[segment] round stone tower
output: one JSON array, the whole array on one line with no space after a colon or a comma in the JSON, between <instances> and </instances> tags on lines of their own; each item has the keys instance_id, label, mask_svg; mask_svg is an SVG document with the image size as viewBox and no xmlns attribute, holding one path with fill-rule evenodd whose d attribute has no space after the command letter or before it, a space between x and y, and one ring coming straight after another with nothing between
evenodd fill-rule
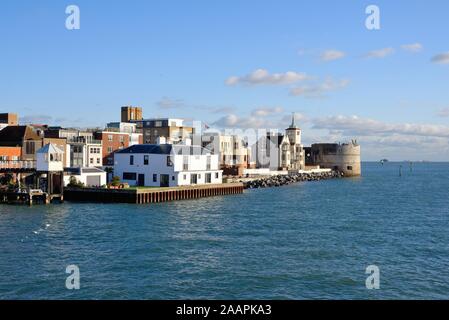
<instances>
[{"instance_id":1,"label":"round stone tower","mask_svg":"<svg viewBox=\"0 0 449 320\"><path fill-rule=\"evenodd\" d=\"M361 149L359 144L355 141L351 141L350 143L338 144L313 144L311 148L311 159L314 164L318 165L322 168L328 168L339 171L344 173L345 176L361 176Z\"/></svg>"}]
</instances>

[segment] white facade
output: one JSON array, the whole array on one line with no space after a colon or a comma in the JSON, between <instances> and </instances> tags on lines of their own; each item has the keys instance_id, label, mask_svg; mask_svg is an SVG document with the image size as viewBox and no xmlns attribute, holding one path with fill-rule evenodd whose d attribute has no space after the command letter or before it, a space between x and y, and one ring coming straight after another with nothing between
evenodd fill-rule
<instances>
[{"instance_id":1,"label":"white facade","mask_svg":"<svg viewBox=\"0 0 449 320\"><path fill-rule=\"evenodd\" d=\"M77 168L79 169L75 172L68 173L64 175L64 185L66 186L70 183L70 179L73 177L79 182L83 183L87 187L100 187L107 184L107 177L106 179L107 174L105 171L95 168Z\"/></svg>"},{"instance_id":2,"label":"white facade","mask_svg":"<svg viewBox=\"0 0 449 320\"><path fill-rule=\"evenodd\" d=\"M36 152L36 170L46 172L58 172L63 171L64 167L63 159L64 157L64 151L57 146L53 144L48 144L43 147Z\"/></svg>"},{"instance_id":3,"label":"white facade","mask_svg":"<svg viewBox=\"0 0 449 320\"><path fill-rule=\"evenodd\" d=\"M219 158L220 164L222 168L236 166L240 166L247 167L248 159L250 154L250 150L243 139L236 135L223 135L218 133L212 132L214 133L205 133L201 136L202 146L212 151L213 154L218 154Z\"/></svg>"},{"instance_id":4,"label":"white facade","mask_svg":"<svg viewBox=\"0 0 449 320\"><path fill-rule=\"evenodd\" d=\"M134 123L124 122L112 122L107 124L107 128L110 128L117 129L118 132L125 133L136 133L136 126L138 126Z\"/></svg>"},{"instance_id":5,"label":"white facade","mask_svg":"<svg viewBox=\"0 0 449 320\"><path fill-rule=\"evenodd\" d=\"M72 142L68 144L70 147L70 151L68 154L70 158L70 167L101 167L102 165L103 152L102 151L102 143L100 142L85 143L81 142Z\"/></svg>"},{"instance_id":6,"label":"white facade","mask_svg":"<svg viewBox=\"0 0 449 320\"><path fill-rule=\"evenodd\" d=\"M115 153L114 175L119 177L124 182L134 186L170 187L179 186L210 184L222 184L222 172L219 168L219 162L218 155L211 155L209 151L199 146L192 146L163 144L161 145L136 145Z\"/></svg>"}]
</instances>

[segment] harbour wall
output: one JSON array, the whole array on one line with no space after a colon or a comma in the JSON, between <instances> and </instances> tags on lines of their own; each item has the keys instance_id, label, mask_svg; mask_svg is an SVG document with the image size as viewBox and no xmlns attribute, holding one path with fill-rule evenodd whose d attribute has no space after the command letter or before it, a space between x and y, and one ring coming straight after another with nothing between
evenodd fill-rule
<instances>
[{"instance_id":1,"label":"harbour wall","mask_svg":"<svg viewBox=\"0 0 449 320\"><path fill-rule=\"evenodd\" d=\"M226 183L228 184L205 185L184 187L162 188L125 189L104 189L88 188L76 189L66 188L64 191L64 197L65 201L80 202L119 203L145 204L154 203L193 199L208 197L227 195L239 194L243 193L244 187L242 183Z\"/></svg>"}]
</instances>

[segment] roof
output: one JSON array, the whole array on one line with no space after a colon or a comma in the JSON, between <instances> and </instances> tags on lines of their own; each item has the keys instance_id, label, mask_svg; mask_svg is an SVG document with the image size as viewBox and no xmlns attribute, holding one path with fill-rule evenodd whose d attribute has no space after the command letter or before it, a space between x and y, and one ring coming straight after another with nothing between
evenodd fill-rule
<instances>
[{"instance_id":1,"label":"roof","mask_svg":"<svg viewBox=\"0 0 449 320\"><path fill-rule=\"evenodd\" d=\"M50 143L48 144L36 151L36 153L64 153L64 151L62 150L57 146L54 144Z\"/></svg>"},{"instance_id":2,"label":"roof","mask_svg":"<svg viewBox=\"0 0 449 320\"><path fill-rule=\"evenodd\" d=\"M0 145L5 146L21 146L24 140L39 140L42 138L29 126L8 126L0 131Z\"/></svg>"},{"instance_id":3,"label":"roof","mask_svg":"<svg viewBox=\"0 0 449 320\"><path fill-rule=\"evenodd\" d=\"M137 144L116 152L116 154L166 154L168 155L173 153L178 154L190 155L191 154L207 154L211 152L209 150L200 146L177 145L167 144Z\"/></svg>"},{"instance_id":4,"label":"roof","mask_svg":"<svg viewBox=\"0 0 449 320\"><path fill-rule=\"evenodd\" d=\"M84 173L105 173L105 171L101 169L94 167L72 167L70 168L66 168L63 170L67 173L74 175L80 175Z\"/></svg>"}]
</instances>

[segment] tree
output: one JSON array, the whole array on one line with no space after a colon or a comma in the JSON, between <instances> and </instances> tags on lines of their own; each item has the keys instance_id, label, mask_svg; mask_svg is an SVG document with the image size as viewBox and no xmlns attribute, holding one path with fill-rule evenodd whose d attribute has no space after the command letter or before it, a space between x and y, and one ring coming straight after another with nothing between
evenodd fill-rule
<instances>
[{"instance_id":1,"label":"tree","mask_svg":"<svg viewBox=\"0 0 449 320\"><path fill-rule=\"evenodd\" d=\"M112 186L116 187L120 185L120 177L116 176L115 175L112 179L111 184Z\"/></svg>"}]
</instances>

